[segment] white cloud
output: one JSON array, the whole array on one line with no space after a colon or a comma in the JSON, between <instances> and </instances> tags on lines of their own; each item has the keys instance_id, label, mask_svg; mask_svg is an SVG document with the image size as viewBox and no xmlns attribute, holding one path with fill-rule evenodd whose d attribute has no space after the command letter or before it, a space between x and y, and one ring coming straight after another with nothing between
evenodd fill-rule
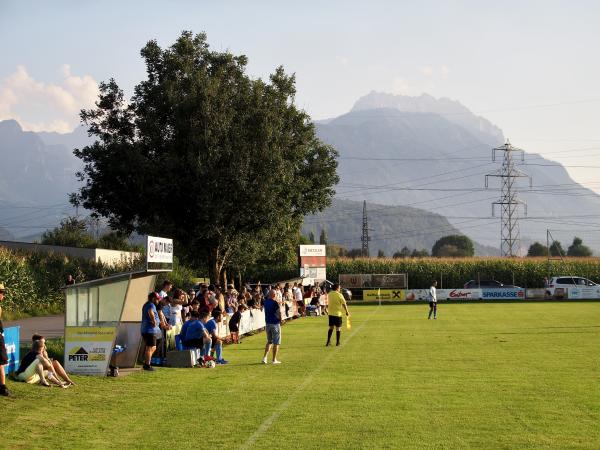
<instances>
[{"instance_id":1,"label":"white cloud","mask_svg":"<svg viewBox=\"0 0 600 450\"><path fill-rule=\"evenodd\" d=\"M89 75L80 76L72 75L70 65L63 65L61 69L61 80L58 84L38 82L29 74L24 66L18 66L15 72L0 82L0 120L9 119L16 119L24 129L32 131L47 131L68 132L73 130L79 123L79 109L92 107L99 93L97 82Z\"/></svg>"},{"instance_id":2,"label":"white cloud","mask_svg":"<svg viewBox=\"0 0 600 450\"><path fill-rule=\"evenodd\" d=\"M442 65L441 68L441 74L443 79L447 79L449 74L449 70L448 66L444 65Z\"/></svg>"},{"instance_id":3,"label":"white cloud","mask_svg":"<svg viewBox=\"0 0 600 450\"><path fill-rule=\"evenodd\" d=\"M420 68L420 70L423 75L427 77L431 77L433 74L433 68L429 66L425 66Z\"/></svg>"}]
</instances>

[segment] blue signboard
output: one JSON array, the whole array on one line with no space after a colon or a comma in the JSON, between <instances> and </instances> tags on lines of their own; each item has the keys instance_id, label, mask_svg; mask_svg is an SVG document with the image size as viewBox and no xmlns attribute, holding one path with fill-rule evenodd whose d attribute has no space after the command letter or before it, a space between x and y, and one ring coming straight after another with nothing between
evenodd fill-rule
<instances>
[{"instance_id":1,"label":"blue signboard","mask_svg":"<svg viewBox=\"0 0 600 450\"><path fill-rule=\"evenodd\" d=\"M525 289L521 288L482 288L482 298L485 300L499 300L506 299L517 300L521 300L525 299Z\"/></svg>"},{"instance_id":2,"label":"blue signboard","mask_svg":"<svg viewBox=\"0 0 600 450\"><path fill-rule=\"evenodd\" d=\"M12 373L10 372L16 371L20 362L20 353L19 349L20 343L20 327L18 326L6 328L5 327L3 335L8 356L8 364L4 367L6 375Z\"/></svg>"}]
</instances>

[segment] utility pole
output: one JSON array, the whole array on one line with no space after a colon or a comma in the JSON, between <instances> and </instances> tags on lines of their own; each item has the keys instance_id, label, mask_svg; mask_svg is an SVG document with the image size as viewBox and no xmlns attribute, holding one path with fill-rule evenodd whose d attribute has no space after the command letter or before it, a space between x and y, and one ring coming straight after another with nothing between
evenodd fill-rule
<instances>
[{"instance_id":1,"label":"utility pole","mask_svg":"<svg viewBox=\"0 0 600 450\"><path fill-rule=\"evenodd\" d=\"M361 256L366 257L370 257L369 248L369 244L370 238L368 234L369 229L368 228L368 221L366 205L366 199L363 204L363 211L362 232L361 242L362 242Z\"/></svg>"},{"instance_id":2,"label":"utility pole","mask_svg":"<svg viewBox=\"0 0 600 450\"><path fill-rule=\"evenodd\" d=\"M502 147L492 148L492 161L496 161L496 152L503 152L503 163L500 169L489 174L485 175L485 187L488 188L488 177L496 177L501 179L501 197L499 201L493 202L492 207L492 216L495 216L495 205L500 206L501 212L501 255L510 257L517 256L520 246L520 241L518 221L518 208L520 205L524 207L525 217L527 214L527 205L517 198L517 193L515 183L518 178L529 178L530 188L532 184L532 180L530 176L515 167L513 157L513 153L519 153L521 157L521 161L524 161L524 151L511 145L508 139Z\"/></svg>"}]
</instances>

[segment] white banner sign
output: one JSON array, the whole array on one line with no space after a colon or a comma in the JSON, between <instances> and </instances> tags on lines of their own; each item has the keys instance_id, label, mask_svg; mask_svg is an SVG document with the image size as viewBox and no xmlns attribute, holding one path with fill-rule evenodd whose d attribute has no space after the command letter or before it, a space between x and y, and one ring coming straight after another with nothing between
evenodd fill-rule
<instances>
[{"instance_id":1,"label":"white banner sign","mask_svg":"<svg viewBox=\"0 0 600 450\"><path fill-rule=\"evenodd\" d=\"M112 354L112 347L116 329L113 327L66 327L65 332L65 368L69 373L87 375L96 375L105 376Z\"/></svg>"},{"instance_id":2,"label":"white banner sign","mask_svg":"<svg viewBox=\"0 0 600 450\"><path fill-rule=\"evenodd\" d=\"M596 299L600 298L600 286L595 286L587 287L584 286L580 287L568 287L568 298L573 299Z\"/></svg>"},{"instance_id":3,"label":"white banner sign","mask_svg":"<svg viewBox=\"0 0 600 450\"><path fill-rule=\"evenodd\" d=\"M326 245L300 245L299 247L300 257L313 256L321 256L326 257Z\"/></svg>"},{"instance_id":4,"label":"white banner sign","mask_svg":"<svg viewBox=\"0 0 600 450\"><path fill-rule=\"evenodd\" d=\"M473 299L480 299L482 296L482 291L479 289L437 289L436 294L437 300L450 300ZM429 289L410 289L406 291L405 297L407 301L429 301Z\"/></svg>"},{"instance_id":5,"label":"white banner sign","mask_svg":"<svg viewBox=\"0 0 600 450\"><path fill-rule=\"evenodd\" d=\"M147 236L147 263L173 263L173 240L166 238Z\"/></svg>"}]
</instances>

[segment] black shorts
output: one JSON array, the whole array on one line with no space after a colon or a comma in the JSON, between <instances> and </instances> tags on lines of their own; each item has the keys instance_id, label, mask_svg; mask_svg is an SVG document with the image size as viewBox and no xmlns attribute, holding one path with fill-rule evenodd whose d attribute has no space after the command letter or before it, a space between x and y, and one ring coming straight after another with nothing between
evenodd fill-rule
<instances>
[{"instance_id":1,"label":"black shorts","mask_svg":"<svg viewBox=\"0 0 600 450\"><path fill-rule=\"evenodd\" d=\"M198 339L191 339L187 341L183 342L183 345L188 348L203 348L204 344L204 342L202 338Z\"/></svg>"},{"instance_id":2,"label":"black shorts","mask_svg":"<svg viewBox=\"0 0 600 450\"><path fill-rule=\"evenodd\" d=\"M157 339L156 334L152 333L142 333L142 337L146 346L149 347L153 347L157 345Z\"/></svg>"},{"instance_id":3,"label":"black shorts","mask_svg":"<svg viewBox=\"0 0 600 450\"><path fill-rule=\"evenodd\" d=\"M429 302L430 309L431 308L436 308L437 304L437 302Z\"/></svg>"},{"instance_id":4,"label":"black shorts","mask_svg":"<svg viewBox=\"0 0 600 450\"><path fill-rule=\"evenodd\" d=\"M238 325L234 325L230 324L229 327L230 332L239 332L239 328Z\"/></svg>"},{"instance_id":5,"label":"black shorts","mask_svg":"<svg viewBox=\"0 0 600 450\"><path fill-rule=\"evenodd\" d=\"M0 334L0 365L4 365L8 364L8 357L6 349L5 344L4 338L2 334Z\"/></svg>"},{"instance_id":6,"label":"black shorts","mask_svg":"<svg viewBox=\"0 0 600 450\"><path fill-rule=\"evenodd\" d=\"M342 317L338 316L334 316L330 315L329 318L329 326L341 327L342 325Z\"/></svg>"}]
</instances>

